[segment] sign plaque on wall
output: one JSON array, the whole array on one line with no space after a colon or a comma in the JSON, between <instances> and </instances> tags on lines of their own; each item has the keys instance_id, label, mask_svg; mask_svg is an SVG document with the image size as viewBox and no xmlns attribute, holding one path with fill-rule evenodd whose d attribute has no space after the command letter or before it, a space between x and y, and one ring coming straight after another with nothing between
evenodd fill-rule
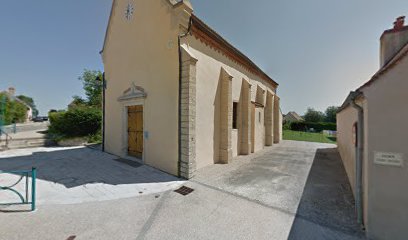
<instances>
[{"instance_id":1,"label":"sign plaque on wall","mask_svg":"<svg viewBox=\"0 0 408 240\"><path fill-rule=\"evenodd\" d=\"M376 152L375 152L374 161L375 164L387 166L402 167L404 166L404 163L403 154L397 153Z\"/></svg>"}]
</instances>

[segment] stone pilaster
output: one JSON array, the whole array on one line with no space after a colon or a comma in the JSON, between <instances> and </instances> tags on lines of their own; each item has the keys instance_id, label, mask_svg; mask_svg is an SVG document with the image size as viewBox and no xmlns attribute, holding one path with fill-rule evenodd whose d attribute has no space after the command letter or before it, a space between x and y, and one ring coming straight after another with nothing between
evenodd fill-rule
<instances>
[{"instance_id":1,"label":"stone pilaster","mask_svg":"<svg viewBox=\"0 0 408 240\"><path fill-rule=\"evenodd\" d=\"M243 78L242 82L241 93L241 99L240 103L241 107L241 130L240 128L241 141L240 154L243 155L249 155L251 152L251 84Z\"/></svg>"},{"instance_id":2,"label":"stone pilaster","mask_svg":"<svg viewBox=\"0 0 408 240\"><path fill-rule=\"evenodd\" d=\"M180 176L184 178L189 179L193 177L196 170L196 67L197 59L188 51L187 47L183 45L181 48L182 69L181 76L180 118L180 145L179 168Z\"/></svg>"},{"instance_id":3,"label":"stone pilaster","mask_svg":"<svg viewBox=\"0 0 408 240\"><path fill-rule=\"evenodd\" d=\"M281 130L280 123L281 125L280 116L280 99L279 97L275 95L274 98L274 105L273 109L274 109L273 119L274 119L273 123L274 133L273 135L274 143L278 143L280 142Z\"/></svg>"},{"instance_id":4,"label":"stone pilaster","mask_svg":"<svg viewBox=\"0 0 408 240\"><path fill-rule=\"evenodd\" d=\"M267 91L266 101L265 108L265 122L265 145L268 146L272 146L273 144L274 139L273 138L273 125L274 127L273 120L274 122L273 116L274 116L273 112L274 108L273 109L274 101L274 95L269 91Z\"/></svg>"},{"instance_id":5,"label":"stone pilaster","mask_svg":"<svg viewBox=\"0 0 408 240\"><path fill-rule=\"evenodd\" d=\"M232 160L232 146L231 142L232 126L232 111L233 113L232 106L232 76L223 68L221 68L221 73L220 84L221 88L220 101L220 140L219 157L220 163L227 164Z\"/></svg>"},{"instance_id":6,"label":"stone pilaster","mask_svg":"<svg viewBox=\"0 0 408 240\"><path fill-rule=\"evenodd\" d=\"M190 1L183 0L177 4L174 5L175 13L178 18L179 24L179 28L180 34L183 34L187 32L188 31L189 23L193 9L192 5L191 5Z\"/></svg>"}]
</instances>

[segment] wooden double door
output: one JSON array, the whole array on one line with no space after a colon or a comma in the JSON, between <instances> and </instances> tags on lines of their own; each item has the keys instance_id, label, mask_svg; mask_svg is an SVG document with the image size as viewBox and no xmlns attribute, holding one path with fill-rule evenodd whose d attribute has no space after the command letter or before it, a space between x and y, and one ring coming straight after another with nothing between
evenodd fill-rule
<instances>
[{"instance_id":1,"label":"wooden double door","mask_svg":"<svg viewBox=\"0 0 408 240\"><path fill-rule=\"evenodd\" d=\"M129 106L128 109L128 155L142 160L143 158L143 150L144 143L143 117L143 107L142 105L138 105L136 106Z\"/></svg>"}]
</instances>

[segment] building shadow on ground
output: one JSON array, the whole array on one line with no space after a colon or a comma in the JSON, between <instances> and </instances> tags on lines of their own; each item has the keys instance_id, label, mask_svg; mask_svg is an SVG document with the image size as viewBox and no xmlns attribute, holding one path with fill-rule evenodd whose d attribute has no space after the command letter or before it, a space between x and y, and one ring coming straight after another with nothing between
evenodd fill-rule
<instances>
[{"instance_id":1,"label":"building shadow on ground","mask_svg":"<svg viewBox=\"0 0 408 240\"><path fill-rule=\"evenodd\" d=\"M7 171L30 170L33 167L37 168L37 179L64 185L67 189L88 184L100 183L112 185L147 183L154 183L180 181L180 179L160 171L133 161L124 159L102 152L98 149L84 148L67 149L57 148L49 148L40 152L29 152L24 156L20 156L0 157L0 171Z\"/></svg>"},{"instance_id":2,"label":"building shadow on ground","mask_svg":"<svg viewBox=\"0 0 408 240\"><path fill-rule=\"evenodd\" d=\"M336 148L331 149L318 149L305 186L304 190L288 240L304 240L357 239L364 239L364 233L356 221L357 217L355 212L354 199L350 185L340 157Z\"/></svg>"}]
</instances>

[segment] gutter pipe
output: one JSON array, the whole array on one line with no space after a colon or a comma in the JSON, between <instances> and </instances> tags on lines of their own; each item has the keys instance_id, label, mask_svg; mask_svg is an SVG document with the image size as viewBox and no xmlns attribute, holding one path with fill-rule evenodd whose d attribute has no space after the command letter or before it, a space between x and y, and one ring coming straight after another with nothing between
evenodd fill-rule
<instances>
[{"instance_id":1,"label":"gutter pipe","mask_svg":"<svg viewBox=\"0 0 408 240\"><path fill-rule=\"evenodd\" d=\"M355 166L356 168L355 204L356 209L357 213L357 219L359 224L363 226L364 225L363 220L363 205L362 200L363 196L362 183L363 153L364 147L364 109L359 105L355 102L357 97L364 94L360 92L356 92L356 94L352 97L350 101L350 105L358 111L357 134L356 158Z\"/></svg>"}]
</instances>

